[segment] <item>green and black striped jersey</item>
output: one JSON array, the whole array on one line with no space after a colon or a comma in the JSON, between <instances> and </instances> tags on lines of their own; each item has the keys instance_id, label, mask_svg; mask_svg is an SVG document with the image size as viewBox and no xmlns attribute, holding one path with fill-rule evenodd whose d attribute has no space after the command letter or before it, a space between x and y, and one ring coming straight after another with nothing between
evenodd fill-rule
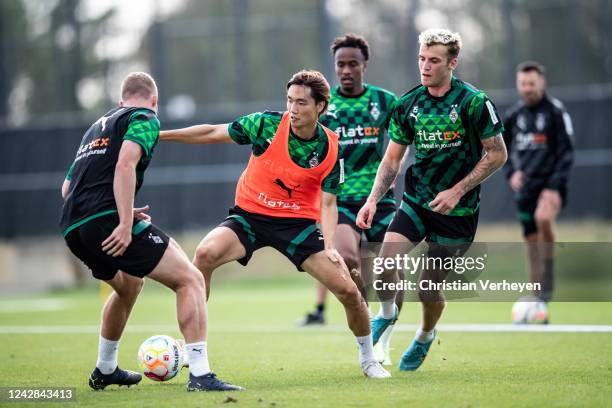
<instances>
[{"instance_id":1,"label":"green and black striped jersey","mask_svg":"<svg viewBox=\"0 0 612 408\"><path fill-rule=\"evenodd\" d=\"M319 119L322 124L338 134L341 148L340 158L343 162L344 178L338 200L361 200L366 198L370 193L378 167L383 155L384 140L397 99L393 93L378 87L366 83L363 93L357 96L347 96L341 93L339 86L332 88L331 98L327 113Z\"/></svg>"},{"instance_id":2,"label":"green and black striped jersey","mask_svg":"<svg viewBox=\"0 0 612 408\"><path fill-rule=\"evenodd\" d=\"M482 157L482 146L480 140L500 134L504 129L493 102L481 91L469 84L453 77L450 90L443 97L435 97L429 94L427 88L421 85L411 90L401 97L392 116L389 133L394 142L405 145L415 144L415 163L406 171L405 186L405 195L415 203L429 209L429 204L439 192L452 187L470 173ZM480 185L463 196L449 215L456 216L472 215L479 210Z\"/></svg>"}]
</instances>

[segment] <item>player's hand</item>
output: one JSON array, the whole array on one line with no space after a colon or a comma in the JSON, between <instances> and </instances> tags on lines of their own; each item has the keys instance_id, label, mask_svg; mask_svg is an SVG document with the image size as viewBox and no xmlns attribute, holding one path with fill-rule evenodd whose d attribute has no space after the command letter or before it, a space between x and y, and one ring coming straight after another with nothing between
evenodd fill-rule
<instances>
[{"instance_id":1,"label":"player's hand","mask_svg":"<svg viewBox=\"0 0 612 408\"><path fill-rule=\"evenodd\" d=\"M149 222L151 222L151 218L149 214L145 213L150 209L149 205L145 205L144 207L136 208L133 209L133 217L139 220L143 220Z\"/></svg>"},{"instance_id":2,"label":"player's hand","mask_svg":"<svg viewBox=\"0 0 612 408\"><path fill-rule=\"evenodd\" d=\"M326 249L325 252L326 256L334 263L341 267L346 273L349 273L348 268L343 258L334 247L330 249Z\"/></svg>"},{"instance_id":3,"label":"player's hand","mask_svg":"<svg viewBox=\"0 0 612 408\"><path fill-rule=\"evenodd\" d=\"M452 188L440 192L429 204L429 206L433 211L441 214L446 215L452 211L455 207L463 195L457 189Z\"/></svg>"},{"instance_id":4,"label":"player's hand","mask_svg":"<svg viewBox=\"0 0 612 408\"><path fill-rule=\"evenodd\" d=\"M131 243L132 237L131 227L123 224L119 224L113 231L109 237L102 242L102 250L109 255L113 257L117 257L122 255L126 250Z\"/></svg>"},{"instance_id":5,"label":"player's hand","mask_svg":"<svg viewBox=\"0 0 612 408\"><path fill-rule=\"evenodd\" d=\"M511 187L515 192L519 192L523 187L524 183L524 174L523 172L519 170L512 173L512 174L509 181Z\"/></svg>"},{"instance_id":6,"label":"player's hand","mask_svg":"<svg viewBox=\"0 0 612 408\"><path fill-rule=\"evenodd\" d=\"M364 229L370 229L373 218L376 212L376 203L374 203L369 200L368 199L359 211L356 220L356 224L359 228Z\"/></svg>"}]
</instances>

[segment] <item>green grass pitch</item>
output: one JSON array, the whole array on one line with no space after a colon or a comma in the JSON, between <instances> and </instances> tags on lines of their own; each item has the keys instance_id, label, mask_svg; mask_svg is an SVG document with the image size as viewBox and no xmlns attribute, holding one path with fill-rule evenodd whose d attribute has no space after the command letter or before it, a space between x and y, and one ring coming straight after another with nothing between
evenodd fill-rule
<instances>
[{"instance_id":1,"label":"green grass pitch","mask_svg":"<svg viewBox=\"0 0 612 408\"><path fill-rule=\"evenodd\" d=\"M396 364L390 368L393 378L386 380L368 380L361 374L357 360L357 351L353 336L345 327L343 311L337 301L330 299L327 328L298 329L295 322L312 306L314 290L309 277L292 271L288 268L282 276L257 276L258 265L249 270L250 277L220 279L215 283L209 306L209 356L212 367L221 378L245 386L248 391L228 393L186 393L185 386L188 374L185 368L174 380L159 384L146 378L137 387L125 388L110 387L101 392L90 391L86 380L95 363L97 352L97 328L102 302L97 288L1 300L0 331L3 359L0 387L76 387L76 402L66 405L99 407L222 406L251 407L392 407L396 406L443 407L609 406L612 395L612 333L499 333L441 332L421 370L411 373L398 373ZM136 353L140 343L150 335L165 334L178 337L173 293L148 280L135 308L121 343L119 361L123 368L137 369ZM507 303L450 303L441 323L508 323L511 305ZM612 303L552 303L550 308L553 324L612 324ZM392 341L392 358L395 364L413 335L412 330L395 332ZM405 304L400 323L418 323L420 310L417 304ZM68 325L75 333L19 333L19 326L49 332ZM44 298L43 303L56 306L37 311L40 298ZM35 407L60 405L38 403L27 404ZM23 403L3 402L3 406L19 406ZM237 401L225 402L229 395Z\"/></svg>"}]
</instances>

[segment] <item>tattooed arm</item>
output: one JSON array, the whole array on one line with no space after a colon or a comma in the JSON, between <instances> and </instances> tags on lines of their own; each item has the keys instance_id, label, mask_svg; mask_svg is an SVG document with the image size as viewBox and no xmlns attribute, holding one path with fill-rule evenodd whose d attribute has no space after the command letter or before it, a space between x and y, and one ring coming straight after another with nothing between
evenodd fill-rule
<instances>
[{"instance_id":1,"label":"tattooed arm","mask_svg":"<svg viewBox=\"0 0 612 408\"><path fill-rule=\"evenodd\" d=\"M481 140L485 153L481 159L469 174L451 188L440 192L428 206L434 211L443 214L448 214L457 204L460 199L468 192L481 183L496 171L503 166L507 159L507 153L502 134L497 135L483 140Z\"/></svg>"},{"instance_id":2,"label":"tattooed arm","mask_svg":"<svg viewBox=\"0 0 612 408\"><path fill-rule=\"evenodd\" d=\"M363 229L369 229L374 215L376 211L376 204L387 192L395 181L401 167L404 155L408 147L407 145L403 145L390 140L390 141L384 156L378 168L374 184L370 194L366 202L358 213L356 222L357 226Z\"/></svg>"}]
</instances>

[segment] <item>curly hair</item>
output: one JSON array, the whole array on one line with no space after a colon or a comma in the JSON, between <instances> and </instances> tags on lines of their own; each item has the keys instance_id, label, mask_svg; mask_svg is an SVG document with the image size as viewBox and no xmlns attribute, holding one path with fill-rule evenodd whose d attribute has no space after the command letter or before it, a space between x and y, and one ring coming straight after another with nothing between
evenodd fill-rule
<instances>
[{"instance_id":1,"label":"curly hair","mask_svg":"<svg viewBox=\"0 0 612 408\"><path fill-rule=\"evenodd\" d=\"M369 45L366 39L362 36L358 35L354 33L348 33L336 38L330 47L333 55L338 51L337 50L344 47L359 48L367 62L369 59Z\"/></svg>"}]
</instances>

